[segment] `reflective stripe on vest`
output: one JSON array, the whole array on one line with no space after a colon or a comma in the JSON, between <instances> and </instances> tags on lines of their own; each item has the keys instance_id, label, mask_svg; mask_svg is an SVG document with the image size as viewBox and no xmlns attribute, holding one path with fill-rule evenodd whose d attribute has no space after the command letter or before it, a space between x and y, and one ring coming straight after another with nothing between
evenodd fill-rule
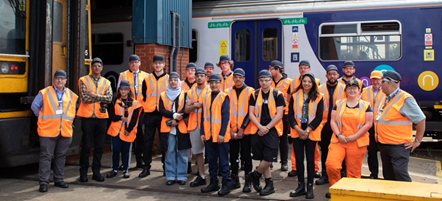
<instances>
[{"instance_id":1,"label":"reflective stripe on vest","mask_svg":"<svg viewBox=\"0 0 442 201\"><path fill-rule=\"evenodd\" d=\"M196 109L190 113L189 114L188 126L188 130L191 131L195 130L197 128L201 128L200 123L201 125L201 117L203 109L204 108L199 108L201 109ZM190 89L187 93L188 96L191 104L198 102L202 102L201 97L204 97L208 95L208 92L210 92L210 88L207 84L205 87L201 92L199 96L197 92L196 91L196 85ZM203 95L203 96L200 95L204 94Z\"/></svg>"},{"instance_id":2,"label":"reflective stripe on vest","mask_svg":"<svg viewBox=\"0 0 442 201\"><path fill-rule=\"evenodd\" d=\"M94 114L96 118L104 119L108 118L108 115L107 111L104 113L100 112L100 102L86 103L82 101L81 100L79 108L77 112L77 116L82 117L88 118L94 116ZM99 95L105 95L107 90L110 85L110 81L102 77L98 80L97 87L95 84L92 79L89 75L85 76L84 76L79 79L79 88L82 81L86 86L88 91L88 92L92 92Z\"/></svg>"},{"instance_id":3,"label":"reflective stripe on vest","mask_svg":"<svg viewBox=\"0 0 442 201\"><path fill-rule=\"evenodd\" d=\"M132 106L128 108L127 107L128 113L128 122L123 122L122 120L116 121L112 121L107 132L107 134L108 134L114 137L118 135L120 139L126 142L133 142L136 138L136 136L139 118L136 122L131 132L126 137L125 132L125 130L129 125L132 120L132 119L135 109L140 108L142 109L142 105L139 101L133 100ZM115 110L114 110L116 115L120 116L124 116L125 111L125 108L119 105L122 102L121 99L117 99L119 100L116 100L114 106Z\"/></svg>"},{"instance_id":4,"label":"reflective stripe on vest","mask_svg":"<svg viewBox=\"0 0 442 201\"><path fill-rule=\"evenodd\" d=\"M250 99L250 95L254 90L250 87L245 87L247 88L243 89L239 95L237 94L235 89L231 88L227 89L226 91L229 96L231 113L230 112L231 120L231 126L234 131L234 132L238 132L244 120L248 113L248 100ZM250 124L249 124L244 131L244 134L250 134Z\"/></svg>"},{"instance_id":5,"label":"reflective stripe on vest","mask_svg":"<svg viewBox=\"0 0 442 201\"><path fill-rule=\"evenodd\" d=\"M343 130L342 115L345 111L347 107L346 105L347 101L347 99L343 99L345 100L340 100L337 104L337 114L336 118L337 124L339 128L340 133L342 134ZM362 114L363 106L364 106L360 100L359 102L359 114ZM357 128L360 129L364 125L358 124ZM338 110L339 108L339 112Z\"/></svg>"},{"instance_id":6,"label":"reflective stripe on vest","mask_svg":"<svg viewBox=\"0 0 442 201\"><path fill-rule=\"evenodd\" d=\"M262 115L262 109L261 107L263 102L262 93L262 89L257 89L259 90L258 95L255 99L255 103L254 110L255 108L254 114L259 122L260 122ZM269 97L268 101L267 106L269 109L271 119L275 118L277 113L276 102L274 99L274 95L273 94L274 89L272 86L269 91ZM282 119L274 126L277 131L278 135L281 136L283 131L283 126ZM253 124L252 127L252 134L255 134L258 130L257 126ZM278 95L283 93L278 91Z\"/></svg>"},{"instance_id":7,"label":"reflective stripe on vest","mask_svg":"<svg viewBox=\"0 0 442 201\"><path fill-rule=\"evenodd\" d=\"M294 97L293 108L288 108L293 110L294 112L294 117L296 121L299 128L301 128L301 123L300 119L302 118L302 108L304 104L304 100L303 98L304 94L302 89L301 89L291 96L297 96L295 97ZM310 124L316 117L317 110L317 106L322 99L323 99L323 96L320 92L315 100L309 102L309 106L308 119L309 120L308 124ZM320 123L316 128L316 129L311 131L309 136L309 140L310 139L314 141L320 141L321 139L321 135L322 127L323 127ZM291 128L291 138L295 138L299 137L299 135L295 129Z\"/></svg>"},{"instance_id":8,"label":"reflective stripe on vest","mask_svg":"<svg viewBox=\"0 0 442 201\"><path fill-rule=\"evenodd\" d=\"M161 99L163 102L164 109L171 112L173 111L173 104L174 100L170 100L170 99L171 98L167 97L166 92L162 92L161 95ZM171 127L166 125L166 121L173 119L168 117L162 116L160 133L168 133L171 131ZM185 105L185 92L181 91L180 95L176 98L178 98L178 108L176 112L174 113L177 113L183 109ZM188 133L188 131L186 123L182 120L178 121L178 125L177 127L182 134L184 134Z\"/></svg>"},{"instance_id":9,"label":"reflective stripe on vest","mask_svg":"<svg viewBox=\"0 0 442 201\"><path fill-rule=\"evenodd\" d=\"M158 80L157 81L153 73L151 74L145 78L146 84L148 84L147 88L153 91L149 93L147 90L145 96L146 100L144 104L144 108L145 112L153 112L155 109L158 110L159 100L160 97L162 92L166 91L166 87L169 79L169 75L166 75L162 77ZM161 86L159 86L159 81L162 81ZM155 99L155 103L154 105L153 99ZM155 85L154 83L153 79L154 81L155 79ZM146 79L148 79L148 83L147 81Z\"/></svg>"},{"instance_id":10,"label":"reflective stripe on vest","mask_svg":"<svg viewBox=\"0 0 442 201\"><path fill-rule=\"evenodd\" d=\"M357 129L351 127L352 125L348 125L348 122L351 120L351 122L356 121L356 119L354 120L350 119L346 118L346 125L343 121L343 117L345 112L347 108L347 99L342 99L337 102L336 114L336 118L335 120L338 126L339 130L339 132L345 136L346 137L353 135L366 124L366 111L369 107L369 103L365 101L361 100L358 101L359 108L358 113L355 114L358 116L357 122L358 121ZM367 132L363 134L358 138L356 140L358 147L368 146L369 144L369 135L368 130ZM336 135L332 135L331 143L337 143L340 141L339 140ZM350 134L346 132L345 134L344 132L344 127L345 125L348 131L349 126L352 128L352 132L356 132Z\"/></svg>"},{"instance_id":11,"label":"reflective stripe on vest","mask_svg":"<svg viewBox=\"0 0 442 201\"><path fill-rule=\"evenodd\" d=\"M212 137L212 142L218 142L218 136L220 135L222 124L222 105L225 100L227 94L221 91L218 94L212 102L211 99L211 94L208 94L203 100L203 109L204 107L203 116L203 120L205 139L208 140ZM229 142L230 138L230 119L227 123L227 127L224 136L224 142Z\"/></svg>"},{"instance_id":12,"label":"reflective stripe on vest","mask_svg":"<svg viewBox=\"0 0 442 201\"><path fill-rule=\"evenodd\" d=\"M134 94L134 98L141 103L142 99L142 83L143 81L149 74L143 71L139 71L138 76L138 88L136 92L135 90L135 86L136 86L134 78L134 73L128 70L121 73L120 74L121 79L120 81L126 80L127 81L130 83L130 87L132 91Z\"/></svg>"}]
</instances>

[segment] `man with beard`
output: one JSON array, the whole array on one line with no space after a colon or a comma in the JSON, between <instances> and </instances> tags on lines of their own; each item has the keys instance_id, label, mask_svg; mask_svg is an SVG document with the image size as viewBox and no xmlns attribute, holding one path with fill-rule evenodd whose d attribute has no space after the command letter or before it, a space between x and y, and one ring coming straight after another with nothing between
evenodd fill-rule
<instances>
[{"instance_id":1,"label":"man with beard","mask_svg":"<svg viewBox=\"0 0 442 201\"><path fill-rule=\"evenodd\" d=\"M206 71L206 80L208 81L210 77L214 72L214 65L212 63L208 62L206 62L204 66L204 70Z\"/></svg>"},{"instance_id":2,"label":"man with beard","mask_svg":"<svg viewBox=\"0 0 442 201\"><path fill-rule=\"evenodd\" d=\"M366 87L364 83L360 80L354 76L355 72L356 72L355 65L353 61L345 61L344 63L343 70L344 76L340 78L339 77L339 81L343 83L345 85L347 81L354 79L357 80L357 81L359 85L359 93L361 93L362 89Z\"/></svg>"},{"instance_id":3,"label":"man with beard","mask_svg":"<svg viewBox=\"0 0 442 201\"><path fill-rule=\"evenodd\" d=\"M319 86L319 90L324 96L324 108L323 119L322 124L324 124L321 134L321 140L319 144L321 151L322 177L314 183L317 185L322 185L330 182L329 181L326 169L326 165L325 165L328 153L328 149L333 132L330 125L331 113L336 101L345 98L345 85L338 81L339 74L338 69L335 65L329 65L327 68L327 72L326 76L327 78L327 82Z\"/></svg>"}]
</instances>

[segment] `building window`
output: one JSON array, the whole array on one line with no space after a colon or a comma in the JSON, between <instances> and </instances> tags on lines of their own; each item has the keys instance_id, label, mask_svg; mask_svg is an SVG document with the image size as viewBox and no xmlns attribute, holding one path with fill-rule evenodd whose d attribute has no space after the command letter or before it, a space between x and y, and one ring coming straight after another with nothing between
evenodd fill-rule
<instances>
[{"instance_id":1,"label":"building window","mask_svg":"<svg viewBox=\"0 0 442 201\"><path fill-rule=\"evenodd\" d=\"M107 34L92 34L92 49L93 57L100 57L105 65L119 65L123 63L124 49L124 43L123 39L124 37L122 33L111 33Z\"/></svg>"},{"instance_id":2,"label":"building window","mask_svg":"<svg viewBox=\"0 0 442 201\"><path fill-rule=\"evenodd\" d=\"M189 57L189 61L195 63L196 63L196 62L198 58L197 55L198 57L198 42L197 37L198 39L197 34L198 34L196 30L194 28L192 31L192 48L190 50Z\"/></svg>"},{"instance_id":3,"label":"building window","mask_svg":"<svg viewBox=\"0 0 442 201\"><path fill-rule=\"evenodd\" d=\"M366 61L397 60L401 59L401 27L399 21L393 21L377 22L356 22L334 23L325 23L320 26L319 49L319 55L322 60L357 60Z\"/></svg>"},{"instance_id":4,"label":"building window","mask_svg":"<svg viewBox=\"0 0 442 201\"><path fill-rule=\"evenodd\" d=\"M236 31L235 36L235 60L240 62L244 62L249 60L251 55L251 49L250 51L251 41L251 33L249 29L240 29Z\"/></svg>"}]
</instances>

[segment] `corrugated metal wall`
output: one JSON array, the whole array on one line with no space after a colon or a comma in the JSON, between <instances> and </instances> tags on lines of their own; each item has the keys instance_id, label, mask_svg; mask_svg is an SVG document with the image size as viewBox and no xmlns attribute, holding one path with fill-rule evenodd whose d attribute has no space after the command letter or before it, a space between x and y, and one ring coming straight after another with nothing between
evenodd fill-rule
<instances>
[{"instance_id":1,"label":"corrugated metal wall","mask_svg":"<svg viewBox=\"0 0 442 201\"><path fill-rule=\"evenodd\" d=\"M133 9L133 39L134 43L155 43L167 45L172 45L172 25L171 12L177 12L180 16L180 46L183 47L191 48L192 6L192 0L134 0Z\"/></svg>"}]
</instances>

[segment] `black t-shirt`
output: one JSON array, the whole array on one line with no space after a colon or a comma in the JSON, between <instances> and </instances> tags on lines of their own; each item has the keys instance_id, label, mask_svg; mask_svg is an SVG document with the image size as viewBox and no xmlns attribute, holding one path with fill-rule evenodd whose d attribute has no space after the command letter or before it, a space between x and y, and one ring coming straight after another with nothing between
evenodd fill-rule
<instances>
[{"instance_id":1,"label":"black t-shirt","mask_svg":"<svg viewBox=\"0 0 442 201\"><path fill-rule=\"evenodd\" d=\"M261 125L267 125L271 122L272 118L271 119L269 108L267 104L268 104L268 100L270 91L267 93L262 92L263 103L261 107L262 109L262 116L260 121ZM276 105L276 107L280 107L281 106L285 107L285 102L284 97L282 93L278 95L277 91L278 90L274 89L274 98ZM251 98L250 96L249 105L253 105L253 107L256 103L256 101L252 94ZM256 95L260 93L257 92L262 89L260 89L255 92Z\"/></svg>"}]
</instances>

